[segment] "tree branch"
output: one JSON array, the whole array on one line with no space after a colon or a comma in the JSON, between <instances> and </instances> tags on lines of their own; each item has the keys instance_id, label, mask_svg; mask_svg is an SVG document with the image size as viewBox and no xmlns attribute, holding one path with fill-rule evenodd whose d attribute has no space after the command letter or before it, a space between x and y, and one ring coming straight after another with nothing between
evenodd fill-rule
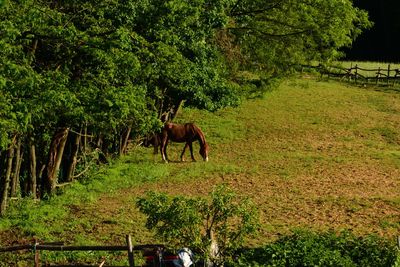
<instances>
[{"instance_id":1,"label":"tree branch","mask_svg":"<svg viewBox=\"0 0 400 267\"><path fill-rule=\"evenodd\" d=\"M312 32L312 30L306 29L293 32L279 34L269 33L255 28L247 27L231 27L227 29L229 30L240 31L245 31L257 33L267 37L276 38L282 38L292 36L299 35Z\"/></svg>"}]
</instances>

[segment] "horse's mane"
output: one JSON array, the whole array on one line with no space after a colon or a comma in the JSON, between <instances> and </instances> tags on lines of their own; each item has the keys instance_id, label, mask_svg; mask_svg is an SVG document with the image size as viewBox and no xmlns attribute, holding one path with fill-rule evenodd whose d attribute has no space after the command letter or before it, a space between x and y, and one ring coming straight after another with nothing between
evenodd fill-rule
<instances>
[{"instance_id":1,"label":"horse's mane","mask_svg":"<svg viewBox=\"0 0 400 267\"><path fill-rule=\"evenodd\" d=\"M200 143L204 145L207 145L204 134L203 133L199 127L198 127L194 124L192 124L192 125L194 129L198 135Z\"/></svg>"}]
</instances>

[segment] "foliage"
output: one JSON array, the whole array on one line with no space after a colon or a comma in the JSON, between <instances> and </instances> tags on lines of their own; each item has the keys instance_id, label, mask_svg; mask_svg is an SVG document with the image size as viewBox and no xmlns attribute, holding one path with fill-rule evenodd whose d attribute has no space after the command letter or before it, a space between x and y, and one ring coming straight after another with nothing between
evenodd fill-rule
<instances>
[{"instance_id":1,"label":"foliage","mask_svg":"<svg viewBox=\"0 0 400 267\"><path fill-rule=\"evenodd\" d=\"M11 173L27 175L27 181L38 175L37 184L45 185L41 191L51 191L57 182L69 181L75 177L75 171L88 169L87 154L95 150L106 156L125 153L129 138L136 139L159 129L167 116L172 119L182 105L214 111L227 106L237 106L243 98L259 96L293 65L311 60L329 60L338 56L338 49L349 45L362 30L370 26L366 13L353 7L350 0L319 1L303 0L266 1L202 0L154 0L138 1L106 0L101 2L90 0L52 2L39 0L9 1L0 2L0 62L0 151L4 158L7 151L16 150L19 143L23 149L36 147L35 157L29 158L28 153L21 153L24 161L32 164L15 164ZM25 183L22 195L30 195L34 191ZM245 71L257 79L243 79ZM2 177L0 181L7 183L8 179ZM58 134L66 128L65 135Z\"/></svg>"},{"instance_id":2,"label":"foliage","mask_svg":"<svg viewBox=\"0 0 400 267\"><path fill-rule=\"evenodd\" d=\"M335 0L331 1L317 0L283 0L264 1L245 0L237 2L231 9L230 14L231 20L227 29L234 37L235 43L238 43L248 63L247 67L252 67L260 68L272 73L278 73L289 70L296 65L314 60L321 61L331 60L340 56L339 48L351 45L353 41L363 30L372 26L368 19L367 13L354 7L351 0Z\"/></svg>"},{"instance_id":3,"label":"foliage","mask_svg":"<svg viewBox=\"0 0 400 267\"><path fill-rule=\"evenodd\" d=\"M15 149L8 146L15 137L27 147L29 143L43 148L36 151L38 175L42 166L51 166L47 154L58 149L50 146L60 128L68 128L74 133L85 132L94 139L89 146L85 136L85 148L80 147L80 157L89 150L100 149L105 155L123 152L126 143L124 134L131 134L132 139L160 129L162 114L175 109L185 100L187 105L213 110L229 105L237 105L240 97L235 86L228 82L223 60L219 55L215 45L211 42L215 29L223 27L228 19L225 8L229 4L224 1L147 1L141 2L108 0L99 5L97 1L76 1L52 2L31 0L25 1L10 1L0 9L0 61L0 97L2 110L0 120L0 150ZM67 146L69 155L63 158L59 180L63 181L66 170L71 163L73 139L69 137ZM17 173L31 173L24 164L21 171L12 170Z\"/></svg>"},{"instance_id":4,"label":"foliage","mask_svg":"<svg viewBox=\"0 0 400 267\"><path fill-rule=\"evenodd\" d=\"M137 19L135 30L149 43L148 50L143 61L148 64L145 75L150 94L156 101L156 107L162 112L177 108L179 102L185 100L187 105L210 110L215 110L224 106L237 104L239 99L235 87L227 82L227 75L222 58L219 57L216 47L211 41L216 30L224 27L228 20L226 8L230 1L223 0L213 1L202 0L194 1L168 1L150 0L143 8L142 14Z\"/></svg>"},{"instance_id":5,"label":"foliage","mask_svg":"<svg viewBox=\"0 0 400 267\"><path fill-rule=\"evenodd\" d=\"M322 234L306 231L299 231L289 236L285 236L272 243L268 244L261 248L251 249L245 251L241 254L238 266L383 266L393 266L397 253L397 249L392 243L374 236L361 237L357 237L347 232L343 232L339 234L332 232L320 233Z\"/></svg>"},{"instance_id":6,"label":"foliage","mask_svg":"<svg viewBox=\"0 0 400 267\"><path fill-rule=\"evenodd\" d=\"M256 207L247 199L239 199L233 191L224 185L220 185L215 188L211 195L211 200L207 200L200 198L191 198L179 196L174 197L170 197L166 195L152 192L148 193L147 197L138 199L137 205L141 211L148 216L146 226L149 229L153 229L170 244L176 247L182 246L191 248L202 253L204 258L211 258L211 261L218 262L223 262L232 256L232 252L240 247L243 243L245 236L252 234L256 231L258 225ZM214 258L210 255L211 247L215 240L218 245L218 255Z\"/></svg>"}]
</instances>

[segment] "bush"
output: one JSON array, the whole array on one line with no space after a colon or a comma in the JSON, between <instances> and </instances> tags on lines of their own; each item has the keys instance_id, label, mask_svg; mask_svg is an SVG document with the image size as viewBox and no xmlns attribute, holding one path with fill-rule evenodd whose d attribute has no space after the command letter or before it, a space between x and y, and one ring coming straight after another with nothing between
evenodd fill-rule
<instances>
[{"instance_id":1,"label":"bush","mask_svg":"<svg viewBox=\"0 0 400 267\"><path fill-rule=\"evenodd\" d=\"M213 262L217 266L229 260L233 252L240 248L244 241L245 237L253 234L257 231L258 225L258 213L254 204L248 199L237 196L235 192L225 185L218 185L210 194L210 199L200 198L192 198L180 196L171 197L165 194L150 192L145 198L141 198L136 202L141 212L148 216L146 226L149 229L153 229L166 240L169 246L177 248L186 246L200 253L200 257L210 263Z\"/></svg>"},{"instance_id":2,"label":"bush","mask_svg":"<svg viewBox=\"0 0 400 267\"><path fill-rule=\"evenodd\" d=\"M300 231L288 236L283 237L272 243L259 248L245 250L240 254L238 262L232 266L347 266L394 266L398 252L395 245L386 240L373 236L361 237L357 237L347 232L343 232L339 234L332 232L328 232L320 234L304 231Z\"/></svg>"}]
</instances>

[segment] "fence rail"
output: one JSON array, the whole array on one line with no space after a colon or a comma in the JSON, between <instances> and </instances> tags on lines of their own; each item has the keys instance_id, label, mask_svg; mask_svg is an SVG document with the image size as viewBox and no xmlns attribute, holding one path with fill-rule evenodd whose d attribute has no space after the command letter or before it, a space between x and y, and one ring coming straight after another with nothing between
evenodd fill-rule
<instances>
[{"instance_id":1,"label":"fence rail","mask_svg":"<svg viewBox=\"0 0 400 267\"><path fill-rule=\"evenodd\" d=\"M391 68L391 64L388 64L386 68L380 68L382 67L368 69L360 67L357 64L348 68L336 66L325 66L321 65L315 66L302 66L302 68L311 68L316 69L320 72L322 76L326 75L329 77L339 78L340 80L344 80L351 81L356 83L369 84L373 83L376 85L393 86L397 83L400 83L400 68Z\"/></svg>"},{"instance_id":2,"label":"fence rail","mask_svg":"<svg viewBox=\"0 0 400 267\"><path fill-rule=\"evenodd\" d=\"M142 251L146 249L154 249L158 254L163 248L164 250L164 245L132 245L131 236L127 234L126 239L126 245L87 246L81 246L65 245L61 242L45 243L41 244L36 241L35 244L19 245L8 247L0 248L0 252L12 252L24 250L28 250L33 251L34 257L34 267L40 267L40 251L126 251L128 257L129 267L134 267L134 251ZM79 266L83 267L94 266L100 266L105 267L104 262L99 265L44 265L47 266L57 267L66 266L75 266L75 267Z\"/></svg>"}]
</instances>

